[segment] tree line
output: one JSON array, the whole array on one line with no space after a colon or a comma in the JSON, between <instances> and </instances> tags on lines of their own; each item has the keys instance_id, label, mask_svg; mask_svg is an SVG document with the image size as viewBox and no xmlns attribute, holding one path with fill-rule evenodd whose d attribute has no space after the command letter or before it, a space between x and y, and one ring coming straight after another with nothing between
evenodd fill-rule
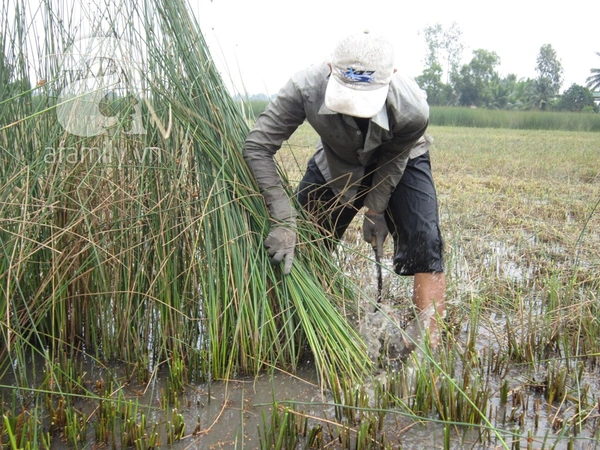
<instances>
[{"instance_id":1,"label":"tree line","mask_svg":"<svg viewBox=\"0 0 600 450\"><path fill-rule=\"evenodd\" d=\"M536 70L537 76L533 78L518 78L516 74L510 74L504 77L498 75L497 68L500 64L500 58L496 52L478 48L472 52L472 59L466 64L461 64L464 47L461 41L462 32L455 22L447 28L439 23L421 30L427 45L424 71L414 79L427 92L430 106L458 106L525 110L595 112L599 112L598 105L595 104L592 90L600 88L600 69L591 69L591 74L586 81L588 85L582 86L574 83L561 94L563 82L563 69L560 59L551 44L543 44L536 59Z\"/></svg>"}]
</instances>

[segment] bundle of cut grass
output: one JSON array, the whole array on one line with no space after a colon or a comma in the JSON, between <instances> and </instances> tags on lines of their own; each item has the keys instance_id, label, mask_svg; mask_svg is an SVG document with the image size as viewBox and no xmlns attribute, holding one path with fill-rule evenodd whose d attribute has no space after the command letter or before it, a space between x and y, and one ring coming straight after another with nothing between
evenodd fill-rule
<instances>
[{"instance_id":1,"label":"bundle of cut grass","mask_svg":"<svg viewBox=\"0 0 600 450\"><path fill-rule=\"evenodd\" d=\"M352 286L319 244L309 223L299 222L300 252L290 277L271 265L261 245L269 227L267 211L239 151L248 131L247 121L226 90L199 29L183 0L155 0L144 2L82 2L46 1L35 11L23 0L14 0L2 9L0 80L4 87L0 105L0 342L0 367L25 373L31 348L51 361L62 351L83 350L101 360L121 360L144 373L167 359L183 361L190 376L226 378L239 372L256 373L266 365L295 369L308 343L321 375L341 372L353 378L361 377L370 366L361 340L342 313L342 306L352 310L356 300ZM95 39L77 40L81 31L91 32ZM126 58L139 58L140 68Z\"/></svg>"}]
</instances>

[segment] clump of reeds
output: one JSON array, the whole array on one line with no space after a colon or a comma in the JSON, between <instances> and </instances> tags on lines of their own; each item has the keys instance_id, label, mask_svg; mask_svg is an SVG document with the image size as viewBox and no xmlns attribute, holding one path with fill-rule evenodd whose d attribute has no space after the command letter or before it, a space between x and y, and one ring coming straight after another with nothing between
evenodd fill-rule
<instances>
[{"instance_id":1,"label":"clump of reeds","mask_svg":"<svg viewBox=\"0 0 600 450\"><path fill-rule=\"evenodd\" d=\"M83 381L78 359L82 354L101 363L123 362L132 379L146 383L165 361L172 376L164 394L164 404L174 404L188 381L208 381L243 373L256 374L266 365L295 370L302 358L313 358L324 384L332 372L358 380L371 367L364 346L347 315L356 312L357 292L341 269L335 265L309 221L298 220L299 249L292 273L284 277L280 268L271 266L262 243L270 228L266 206L240 153L248 129L248 120L225 87L197 24L184 0L154 0L140 4L125 1L113 2L46 1L33 11L25 0L12 0L1 8L0 60L0 250L0 377L11 375L18 381L13 388L39 388L59 393L45 408L73 446L85 436L84 419L73 408L72 393L95 399L93 389ZM75 99L64 96L75 84L101 76L111 77L113 85L87 88L107 90L97 108L108 121L93 133L76 133L61 121L61 114L84 114ZM99 442L120 442L126 446L155 446L158 435L132 417L123 419L121 439L116 435L111 408L98 409L95 433ZM116 39L136 61L123 69L117 53L67 56L80 37ZM181 413L172 413L166 439L170 444L183 436ZM28 363L33 358L42 360L48 371L43 381ZM21 435L9 416L3 422L11 437Z\"/></svg>"},{"instance_id":2,"label":"clump of reeds","mask_svg":"<svg viewBox=\"0 0 600 450\"><path fill-rule=\"evenodd\" d=\"M90 77L94 74L69 72L52 58L45 67L31 67L36 58L22 58L34 36L25 36L27 21L45 26L35 45L40 57L65 53L78 34L75 19L67 13L73 6L48 1L31 17L25 1L12 1L22 13L15 20L5 8L1 46L4 50L0 75L11 89L3 89L0 137L3 178L0 187L1 242L0 283L2 297L0 366L8 368L13 360L24 361L29 348L47 348L50 359L64 350L81 349L104 360L125 360L143 380L159 361L172 359L174 367L199 380L226 377L239 372L257 373L265 362L293 369L309 347L323 376L332 369L356 377L365 373L368 363L362 342L340 310L354 311L356 298L347 279L313 238L310 223L299 222L300 247L292 275L284 277L279 269L271 266L261 245L269 227L267 209L239 152L249 128L245 117L226 89L198 27L183 1L154 1L139 7L129 3L80 5L92 17L85 27L98 36L114 35L135 54L144 54L143 70L137 70L129 93L136 101L104 108L121 108L110 130L91 136L78 136L62 128L57 118L58 107L65 108L60 94L80 77ZM131 133L132 122L141 113L145 134ZM34 72L40 80L29 80Z\"/></svg>"}]
</instances>

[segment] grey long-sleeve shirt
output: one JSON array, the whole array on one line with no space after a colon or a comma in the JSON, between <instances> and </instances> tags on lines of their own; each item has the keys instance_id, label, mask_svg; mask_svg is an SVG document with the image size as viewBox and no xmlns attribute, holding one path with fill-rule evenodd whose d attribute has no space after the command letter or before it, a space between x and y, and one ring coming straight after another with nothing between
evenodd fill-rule
<instances>
[{"instance_id":1,"label":"grey long-sleeve shirt","mask_svg":"<svg viewBox=\"0 0 600 450\"><path fill-rule=\"evenodd\" d=\"M350 201L356 193L356 184L364 175L366 166L374 164L376 168L371 189L364 201L366 207L379 213L386 209L391 194L403 175L408 160L428 151L428 141L423 137L428 124L429 110L425 94L411 78L395 73L391 82L385 106L377 115L370 119L366 137L362 134L354 118L330 111L323 103L330 69L327 63L308 68L294 75L269 104L259 117L254 128L249 134L244 145L243 155L266 200L272 219L285 220L295 215L283 190L273 157L283 144L306 119L319 135L320 139L315 156L315 161L328 183L342 198L342 202Z\"/></svg>"}]
</instances>

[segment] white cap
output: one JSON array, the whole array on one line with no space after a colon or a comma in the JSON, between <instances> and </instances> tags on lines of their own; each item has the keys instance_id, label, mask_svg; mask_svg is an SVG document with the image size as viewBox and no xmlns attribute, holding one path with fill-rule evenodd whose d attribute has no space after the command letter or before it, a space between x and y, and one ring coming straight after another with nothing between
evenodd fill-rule
<instances>
[{"instance_id":1,"label":"white cap","mask_svg":"<svg viewBox=\"0 0 600 450\"><path fill-rule=\"evenodd\" d=\"M339 43L333 54L331 64L332 72L328 82L325 97L325 106L332 111L356 117L370 118L376 115L384 105L387 97L388 89L394 70L394 54L392 45L383 37L366 31L348 37Z\"/></svg>"}]
</instances>

